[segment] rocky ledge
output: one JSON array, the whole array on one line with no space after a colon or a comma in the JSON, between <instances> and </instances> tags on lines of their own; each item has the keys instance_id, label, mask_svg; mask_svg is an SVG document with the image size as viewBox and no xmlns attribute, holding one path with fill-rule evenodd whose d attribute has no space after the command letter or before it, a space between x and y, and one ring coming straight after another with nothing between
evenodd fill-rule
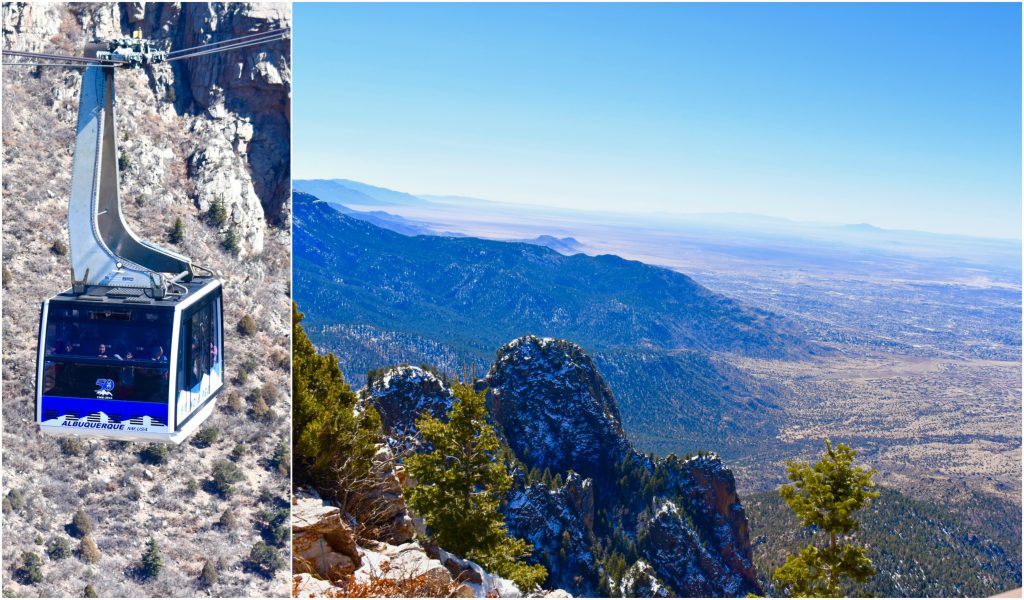
<instances>
[{"instance_id":1,"label":"rocky ledge","mask_svg":"<svg viewBox=\"0 0 1024 600\"><path fill-rule=\"evenodd\" d=\"M300 491L293 500L293 597L315 597L394 593L409 597L523 597L522 592L509 580L490 574L477 564L415 539L400 544L358 539L353 524L345 521L339 508L327 504L310 491ZM545 593L544 597L572 597L561 590Z\"/></svg>"}]
</instances>

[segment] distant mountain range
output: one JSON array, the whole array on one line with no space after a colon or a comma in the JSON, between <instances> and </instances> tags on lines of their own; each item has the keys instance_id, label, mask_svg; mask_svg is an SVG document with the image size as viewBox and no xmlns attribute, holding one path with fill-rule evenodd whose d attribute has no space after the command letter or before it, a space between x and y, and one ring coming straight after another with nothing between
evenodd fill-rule
<instances>
[{"instance_id":1,"label":"distant mountain range","mask_svg":"<svg viewBox=\"0 0 1024 600\"><path fill-rule=\"evenodd\" d=\"M348 380L359 382L367 370L403 361L445 366L437 357L447 352L464 361L485 366L494 348L518 336L533 334L573 340L591 352L621 401L626 428L643 449L683 453L700 448L741 446L753 438L773 437L776 393L728 364L728 355L782 358L801 357L824 350L803 340L786 320L713 293L680 273L613 256L565 255L535 244L421 235L403 235L347 215L307 194L294 194L294 287L296 300L307 315L309 334L316 344L337 353ZM373 351L387 338L387 353Z\"/></svg>"},{"instance_id":2,"label":"distant mountain range","mask_svg":"<svg viewBox=\"0 0 1024 600\"><path fill-rule=\"evenodd\" d=\"M535 238L529 239L510 240L512 241L536 245L545 246L562 254L569 255L578 253L582 251L585 246L573 237L567 237L559 238L549 235L541 235Z\"/></svg>"},{"instance_id":3,"label":"distant mountain range","mask_svg":"<svg viewBox=\"0 0 1024 600\"><path fill-rule=\"evenodd\" d=\"M409 194L345 179L334 179L330 180L317 179L313 180L293 180L293 189L313 195L322 200L346 205L367 206L395 206L425 204L426 200Z\"/></svg>"}]
</instances>

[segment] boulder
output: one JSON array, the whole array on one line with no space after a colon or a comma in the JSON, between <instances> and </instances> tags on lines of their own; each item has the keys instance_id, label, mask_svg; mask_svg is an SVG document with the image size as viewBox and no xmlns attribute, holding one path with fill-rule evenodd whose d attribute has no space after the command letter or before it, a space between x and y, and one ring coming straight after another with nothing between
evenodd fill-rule
<instances>
[{"instance_id":1,"label":"boulder","mask_svg":"<svg viewBox=\"0 0 1024 600\"><path fill-rule=\"evenodd\" d=\"M325 577L352 574L360 565L359 553L356 543L354 532L341 518L340 510L314 498L296 498L292 507L293 541L293 570L298 573L313 573Z\"/></svg>"}]
</instances>

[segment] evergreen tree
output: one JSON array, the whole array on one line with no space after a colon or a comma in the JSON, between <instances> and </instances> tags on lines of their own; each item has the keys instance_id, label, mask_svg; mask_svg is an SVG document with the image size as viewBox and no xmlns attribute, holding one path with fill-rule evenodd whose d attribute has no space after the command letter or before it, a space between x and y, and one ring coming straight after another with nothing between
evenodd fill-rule
<instances>
[{"instance_id":1,"label":"evergreen tree","mask_svg":"<svg viewBox=\"0 0 1024 600\"><path fill-rule=\"evenodd\" d=\"M230 506L223 511L217 523L219 527L225 530L231 530L235 528L237 524L236 518Z\"/></svg>"},{"instance_id":2,"label":"evergreen tree","mask_svg":"<svg viewBox=\"0 0 1024 600\"><path fill-rule=\"evenodd\" d=\"M207 214L210 221L212 223L217 227L221 227L227 220L228 215L222 198L217 195L211 203L210 207Z\"/></svg>"},{"instance_id":3,"label":"evergreen tree","mask_svg":"<svg viewBox=\"0 0 1024 600\"><path fill-rule=\"evenodd\" d=\"M41 570L42 560L38 555L32 552L23 552L21 556L21 565L15 569L14 575L17 580L27 585L33 585L42 582L44 577Z\"/></svg>"},{"instance_id":4,"label":"evergreen tree","mask_svg":"<svg viewBox=\"0 0 1024 600\"><path fill-rule=\"evenodd\" d=\"M184 224L181 218L177 217L168 236L169 241L175 244L179 244L184 241L185 231Z\"/></svg>"},{"instance_id":5,"label":"evergreen tree","mask_svg":"<svg viewBox=\"0 0 1024 600\"><path fill-rule=\"evenodd\" d=\"M240 246L238 234L234 225L231 225L228 229L222 244L223 248L233 256L237 256L240 251Z\"/></svg>"},{"instance_id":6,"label":"evergreen tree","mask_svg":"<svg viewBox=\"0 0 1024 600\"><path fill-rule=\"evenodd\" d=\"M147 549L142 558L142 563L140 571L142 578L147 579L153 579L157 577L162 569L163 565L162 557L157 544L153 538L150 538Z\"/></svg>"},{"instance_id":7,"label":"evergreen tree","mask_svg":"<svg viewBox=\"0 0 1024 600\"><path fill-rule=\"evenodd\" d=\"M405 463L410 475L419 482L409 493L410 506L426 520L433 538L441 547L475 561L504 577L510 578L526 591L538 586L548 575L542 566L530 566L520 560L531 555L532 547L523 540L510 537L499 509L502 500L512 484L512 479L499 457L500 444L493 428L486 421L485 395L467 384L456 384L452 387L456 398L448 414L446 423L425 413L417 422L423 441L433 451L410 456Z\"/></svg>"},{"instance_id":8,"label":"evergreen tree","mask_svg":"<svg viewBox=\"0 0 1024 600\"><path fill-rule=\"evenodd\" d=\"M357 415L355 410L356 396L345 382L335 355L319 355L301 325L302 315L293 302L293 445L294 479L299 483L311 484L321 491L333 496L344 506L357 481L365 481L372 468L372 458L376 451L376 442L381 438L381 423L378 413L371 407L366 407Z\"/></svg>"},{"instance_id":9,"label":"evergreen tree","mask_svg":"<svg viewBox=\"0 0 1024 600\"><path fill-rule=\"evenodd\" d=\"M238 483L244 480L245 476L239 467L234 463L224 460L218 460L213 463L212 476L212 480L213 486L221 497L228 498L234 493L234 484Z\"/></svg>"},{"instance_id":10,"label":"evergreen tree","mask_svg":"<svg viewBox=\"0 0 1024 600\"><path fill-rule=\"evenodd\" d=\"M99 598L98 594L95 589L90 583L85 588L83 594L83 598Z\"/></svg>"},{"instance_id":11,"label":"evergreen tree","mask_svg":"<svg viewBox=\"0 0 1024 600\"><path fill-rule=\"evenodd\" d=\"M864 548L856 544L844 543L840 538L856 531L860 525L852 515L879 495L872 480L875 471L852 466L856 452L844 444L833 447L831 440L825 439L826 452L815 465L787 461L787 476L795 485L783 485L779 493L800 520L803 527L828 534L828 544L820 549L813 541L794 555L789 556L784 565L775 571L774 576L778 587L795 597L835 597L841 595L840 580L847 578L862 582L873 576L875 572Z\"/></svg>"},{"instance_id":12,"label":"evergreen tree","mask_svg":"<svg viewBox=\"0 0 1024 600\"><path fill-rule=\"evenodd\" d=\"M278 571L287 567L287 561L281 557L276 549L262 541L258 541L252 547L248 558L249 568L269 579Z\"/></svg>"},{"instance_id":13,"label":"evergreen tree","mask_svg":"<svg viewBox=\"0 0 1024 600\"><path fill-rule=\"evenodd\" d=\"M47 543L46 548L47 555L53 560L60 560L71 556L72 552L71 544L68 539L60 536L51 538Z\"/></svg>"}]
</instances>

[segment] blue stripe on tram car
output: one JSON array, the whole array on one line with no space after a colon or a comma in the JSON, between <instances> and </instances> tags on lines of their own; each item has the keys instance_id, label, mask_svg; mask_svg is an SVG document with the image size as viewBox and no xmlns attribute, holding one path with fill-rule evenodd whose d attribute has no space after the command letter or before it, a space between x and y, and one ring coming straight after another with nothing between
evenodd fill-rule
<instances>
[{"instance_id":1,"label":"blue stripe on tram car","mask_svg":"<svg viewBox=\"0 0 1024 600\"><path fill-rule=\"evenodd\" d=\"M133 419L148 417L165 425L167 418L167 405L163 403L123 401L116 401L43 395L42 400L42 409L43 421L64 417L70 417L82 420L91 415L102 412L107 415L110 422L128 423Z\"/></svg>"}]
</instances>

